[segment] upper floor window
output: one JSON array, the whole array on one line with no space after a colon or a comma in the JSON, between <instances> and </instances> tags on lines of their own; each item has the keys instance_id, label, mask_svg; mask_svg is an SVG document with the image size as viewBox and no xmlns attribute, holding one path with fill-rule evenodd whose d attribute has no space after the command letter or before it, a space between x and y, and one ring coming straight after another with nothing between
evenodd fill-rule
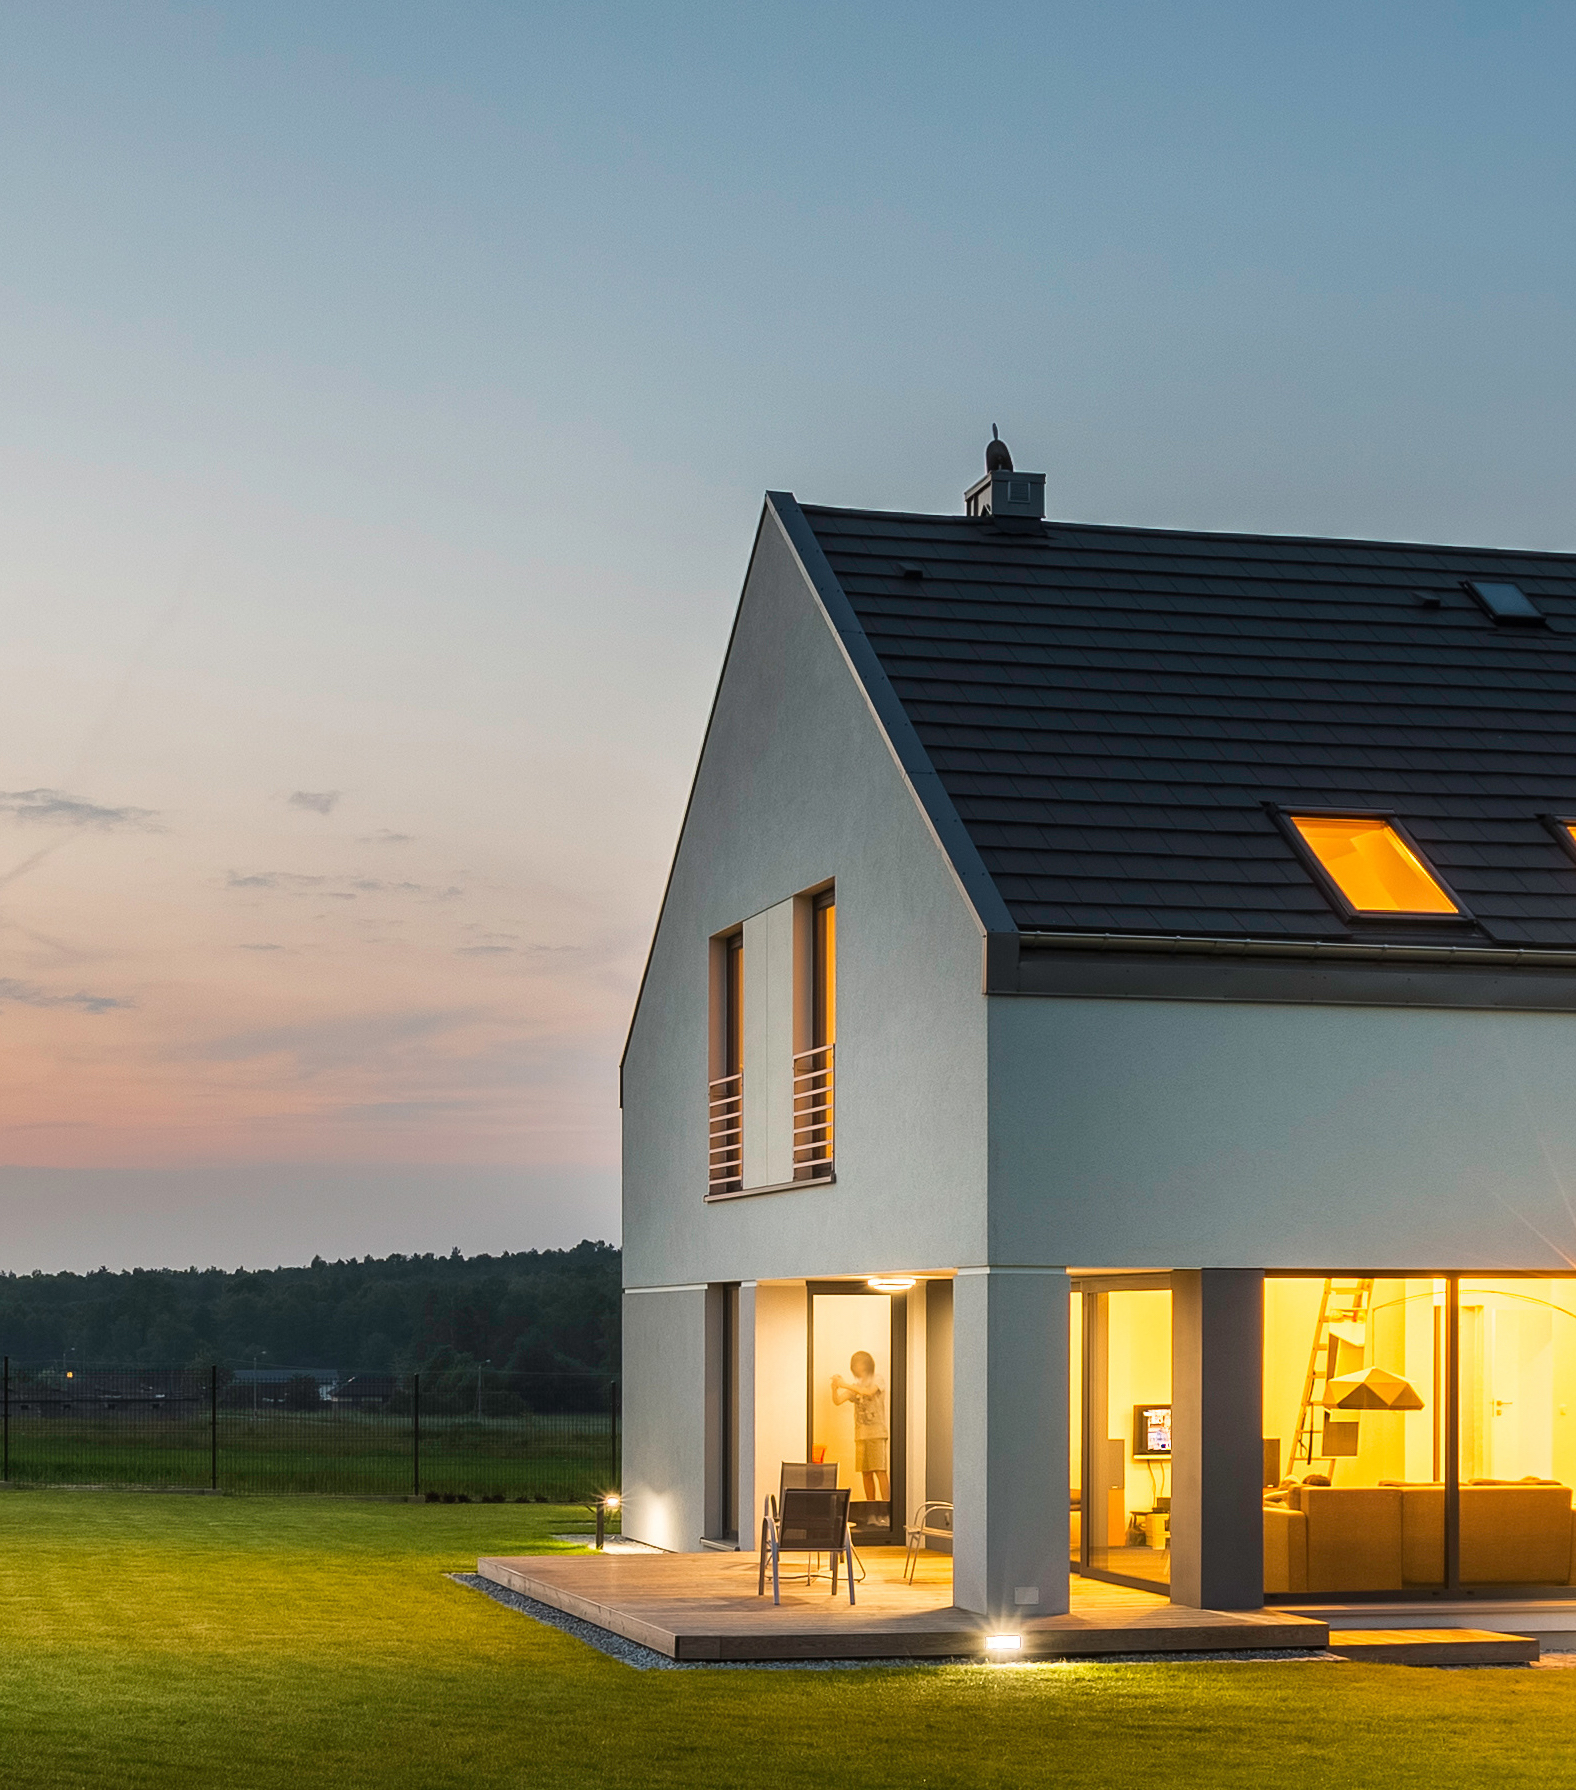
<instances>
[{"instance_id":1,"label":"upper floor window","mask_svg":"<svg viewBox=\"0 0 1576 1790\"><path fill-rule=\"evenodd\" d=\"M834 890L828 885L778 901L710 940L710 992L708 1094L708 1199L772 1191L831 1179L833 1167L837 970L836 904Z\"/></svg>"},{"instance_id":2,"label":"upper floor window","mask_svg":"<svg viewBox=\"0 0 1576 1790\"><path fill-rule=\"evenodd\" d=\"M1450 917L1463 911L1422 857L1388 818L1373 816L1290 815L1291 824L1326 877L1356 915L1370 915Z\"/></svg>"},{"instance_id":3,"label":"upper floor window","mask_svg":"<svg viewBox=\"0 0 1576 1790\"><path fill-rule=\"evenodd\" d=\"M831 1172L834 1156L836 1005L836 889L828 889L811 898L808 1036L807 1046L794 1054L793 1170L795 1180L819 1179Z\"/></svg>"},{"instance_id":4,"label":"upper floor window","mask_svg":"<svg viewBox=\"0 0 1576 1790\"><path fill-rule=\"evenodd\" d=\"M739 1192L743 1184L744 972L745 966L743 928L713 943L713 1006L709 1116L709 1193Z\"/></svg>"}]
</instances>

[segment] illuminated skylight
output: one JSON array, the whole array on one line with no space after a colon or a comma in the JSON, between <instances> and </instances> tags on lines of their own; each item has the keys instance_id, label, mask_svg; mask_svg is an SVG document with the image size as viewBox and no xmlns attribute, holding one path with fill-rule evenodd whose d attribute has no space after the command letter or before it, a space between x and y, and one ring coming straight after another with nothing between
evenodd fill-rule
<instances>
[{"instance_id":1,"label":"illuminated skylight","mask_svg":"<svg viewBox=\"0 0 1576 1790\"><path fill-rule=\"evenodd\" d=\"M1291 816L1292 823L1317 860L1354 910L1360 913L1452 915L1461 911L1422 861L1388 821L1371 817Z\"/></svg>"}]
</instances>

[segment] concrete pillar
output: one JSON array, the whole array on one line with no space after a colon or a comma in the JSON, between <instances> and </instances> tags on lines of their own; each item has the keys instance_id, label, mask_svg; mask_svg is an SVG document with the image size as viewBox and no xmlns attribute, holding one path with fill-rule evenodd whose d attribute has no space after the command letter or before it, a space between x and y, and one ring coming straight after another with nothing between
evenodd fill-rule
<instances>
[{"instance_id":1,"label":"concrete pillar","mask_svg":"<svg viewBox=\"0 0 1576 1790\"><path fill-rule=\"evenodd\" d=\"M1063 1613L1068 1609L1068 1354L1069 1284L1064 1268L993 1267L960 1270L954 1282L953 1499L955 1505L954 1598L957 1605L1005 1627L1030 1616Z\"/></svg>"},{"instance_id":2,"label":"concrete pillar","mask_svg":"<svg viewBox=\"0 0 1576 1790\"><path fill-rule=\"evenodd\" d=\"M1171 1602L1192 1607L1234 1610L1257 1609L1263 1603L1262 1428L1263 1274L1255 1270L1207 1269L1173 1273L1173 1435L1171 1531Z\"/></svg>"}]
</instances>

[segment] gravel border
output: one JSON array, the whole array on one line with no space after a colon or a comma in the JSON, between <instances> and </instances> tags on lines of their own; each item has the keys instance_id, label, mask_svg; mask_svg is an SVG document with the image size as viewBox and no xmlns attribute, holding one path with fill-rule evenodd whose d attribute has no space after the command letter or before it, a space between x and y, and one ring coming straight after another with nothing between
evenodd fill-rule
<instances>
[{"instance_id":1,"label":"gravel border","mask_svg":"<svg viewBox=\"0 0 1576 1790\"><path fill-rule=\"evenodd\" d=\"M1093 1656L1089 1659L982 1661L976 1656L866 1658L839 1660L732 1661L677 1661L652 1649L472 1573L450 1573L447 1578L514 1611L568 1635L637 1670L823 1671L903 1668L909 1670L970 1665L982 1670L1042 1668L1087 1664L1179 1664L1290 1663L1309 1661L1340 1661L1341 1656L1325 1651L1260 1650L1194 1655L1120 1654Z\"/></svg>"}]
</instances>

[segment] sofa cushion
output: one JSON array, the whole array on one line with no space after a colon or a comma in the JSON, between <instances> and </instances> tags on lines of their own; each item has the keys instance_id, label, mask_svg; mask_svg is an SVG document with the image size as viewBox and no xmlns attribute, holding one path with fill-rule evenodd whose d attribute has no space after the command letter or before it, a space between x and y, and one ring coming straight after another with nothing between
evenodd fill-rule
<instances>
[{"instance_id":1,"label":"sofa cushion","mask_svg":"<svg viewBox=\"0 0 1576 1790\"><path fill-rule=\"evenodd\" d=\"M1416 1484L1400 1486L1402 1513L1402 1574L1406 1585L1443 1585L1445 1578L1445 1490L1442 1484Z\"/></svg>"},{"instance_id":2,"label":"sofa cushion","mask_svg":"<svg viewBox=\"0 0 1576 1790\"><path fill-rule=\"evenodd\" d=\"M1303 1487L1299 1489L1298 1503L1307 1519L1307 1591L1339 1591L1400 1590L1403 1582L1402 1511L1400 1490L1389 1487L1357 1488Z\"/></svg>"},{"instance_id":3,"label":"sofa cushion","mask_svg":"<svg viewBox=\"0 0 1576 1790\"><path fill-rule=\"evenodd\" d=\"M1460 1557L1462 1582L1484 1584L1567 1584L1572 1577L1571 1489L1562 1485L1473 1485L1460 1488Z\"/></svg>"}]
</instances>

